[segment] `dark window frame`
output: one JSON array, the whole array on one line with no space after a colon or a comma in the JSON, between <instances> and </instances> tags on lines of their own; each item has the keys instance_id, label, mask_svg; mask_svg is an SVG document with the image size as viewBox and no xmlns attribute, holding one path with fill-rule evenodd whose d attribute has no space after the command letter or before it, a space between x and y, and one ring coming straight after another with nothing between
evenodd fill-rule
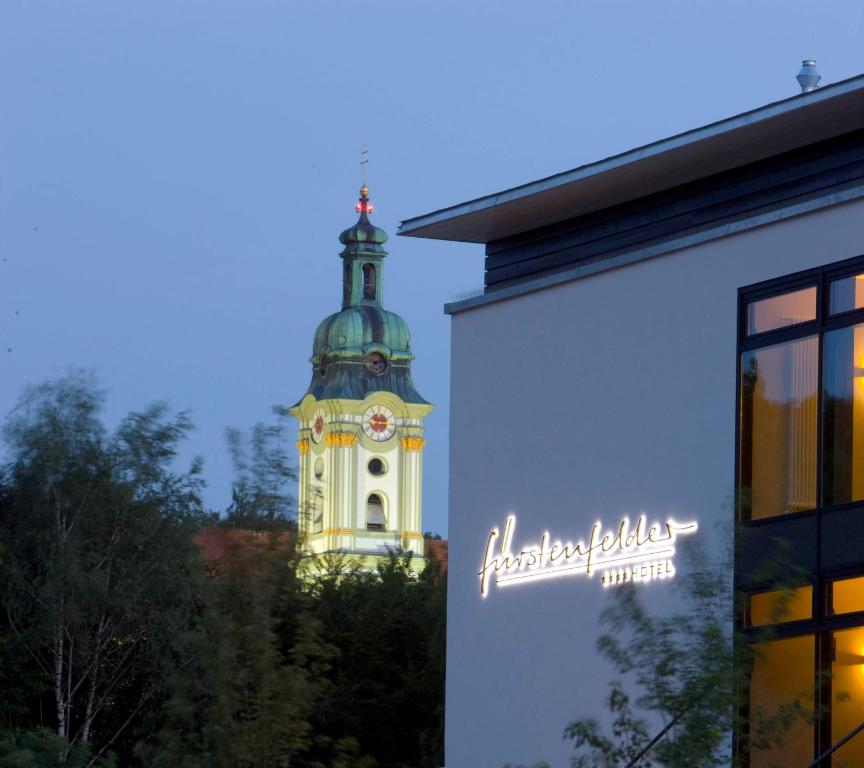
<instances>
[{"instance_id":1,"label":"dark window frame","mask_svg":"<svg viewBox=\"0 0 864 768\"><path fill-rule=\"evenodd\" d=\"M831 281L864 272L864 255L846 261L741 288L738 292L738 347L736 365L736 421L735 460L736 518L740 523L755 524L779 518L764 518L757 521L742 520L739 493L740 488L741 410L741 355L746 352L811 336L818 335L817 412L817 472L816 505L813 510L804 510L783 515L782 519L838 508L863 505L864 500L828 505L823 504L823 373L823 341L824 333L864 323L864 308L844 312L832 316L828 314ZM813 285L817 286L816 301L816 320L759 333L748 335L748 305L754 301L769 298Z\"/></svg>"},{"instance_id":2,"label":"dark window frame","mask_svg":"<svg viewBox=\"0 0 864 768\"><path fill-rule=\"evenodd\" d=\"M830 512L859 508L864 516L864 500L824 505L823 451L824 337L828 332L864 323L864 307L830 315L830 287L833 280L864 273L864 254L844 261L743 287L738 290L735 429L735 519L739 530L778 527L790 519L815 518L817 534L812 544L816 551L816 567L807 581L783 584L776 580L741 583L741 548L737 540L735 550L735 584L737 593L742 596L735 618L736 624L746 642L782 639L813 634L814 638L816 678L814 682L818 713L814 737L814 759L832 744L830 712L832 696L831 669L834 632L864 627L864 611L839 615L830 613L832 583L837 580L864 576L864 552L859 563L842 567L822 568L822 517ZM741 364L743 353L814 335L818 337L817 410L817 483L815 508L756 520L742 520L740 489L741 457ZM753 302L808 287L816 285L816 320L748 335L748 305ZM748 627L746 623L750 595L779 588L801 586L806 583L812 585L812 618L758 627ZM742 735L737 733L734 742L735 752L740 753ZM742 727L749 728L745 717Z\"/></svg>"}]
</instances>

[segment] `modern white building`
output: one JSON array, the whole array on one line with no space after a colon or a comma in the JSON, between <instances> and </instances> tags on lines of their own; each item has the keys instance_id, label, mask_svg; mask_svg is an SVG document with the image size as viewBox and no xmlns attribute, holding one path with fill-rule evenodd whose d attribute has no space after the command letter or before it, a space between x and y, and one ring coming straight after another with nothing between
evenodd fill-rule
<instances>
[{"instance_id":1,"label":"modern white building","mask_svg":"<svg viewBox=\"0 0 864 768\"><path fill-rule=\"evenodd\" d=\"M599 614L610 598L609 581L638 580L648 603L661 611L669 598L676 537L691 536L716 549L739 521L742 530L735 577L752 608L734 619L747 631L759 623L760 601L778 585L758 574L782 539L808 577L796 592L801 611L779 623L752 675L749 704L770 706L822 680L812 703L816 723L798 727L776 749L752 751L749 765L802 768L864 720L864 75L821 88L591 164L402 222L399 235L485 244L485 292L445 307L452 319L446 760L448 768L496 768L545 760L554 768L568 767L573 747L561 737L565 724L586 714L601 718L612 669L596 653ZM864 766L864 735L857 736L823 764Z\"/></svg>"}]
</instances>

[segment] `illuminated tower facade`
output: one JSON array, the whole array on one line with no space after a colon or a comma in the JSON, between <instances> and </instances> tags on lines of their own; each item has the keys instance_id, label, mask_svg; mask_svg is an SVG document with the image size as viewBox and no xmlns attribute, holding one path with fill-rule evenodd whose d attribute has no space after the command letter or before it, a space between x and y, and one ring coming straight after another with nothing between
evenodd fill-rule
<instances>
[{"instance_id":1,"label":"illuminated tower facade","mask_svg":"<svg viewBox=\"0 0 864 768\"><path fill-rule=\"evenodd\" d=\"M359 221L340 234L343 283L342 310L326 318L318 325L313 344L311 384L301 401L289 410L299 423L299 527L304 548L308 554L344 553L350 557L380 556L395 548L423 555L422 520L422 456L425 442L423 420L433 407L416 391L411 374L412 355L408 326L401 317L383 308L383 264L387 234L368 220L373 209L364 184L357 207Z\"/></svg>"}]
</instances>

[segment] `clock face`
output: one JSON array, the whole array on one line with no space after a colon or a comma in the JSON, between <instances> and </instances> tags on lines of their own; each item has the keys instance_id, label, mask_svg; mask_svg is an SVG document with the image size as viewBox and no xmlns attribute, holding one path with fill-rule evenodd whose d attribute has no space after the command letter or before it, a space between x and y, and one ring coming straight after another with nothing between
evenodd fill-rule
<instances>
[{"instance_id":1,"label":"clock face","mask_svg":"<svg viewBox=\"0 0 864 768\"><path fill-rule=\"evenodd\" d=\"M315 413L312 420L311 436L314 442L320 443L323 437L325 424L325 414L323 409L318 409Z\"/></svg>"},{"instance_id":2,"label":"clock face","mask_svg":"<svg viewBox=\"0 0 864 768\"><path fill-rule=\"evenodd\" d=\"M362 420L362 427L365 434L373 440L381 442L385 441L392 437L395 431L395 418L392 412L384 406L376 405L369 408L364 412Z\"/></svg>"}]
</instances>

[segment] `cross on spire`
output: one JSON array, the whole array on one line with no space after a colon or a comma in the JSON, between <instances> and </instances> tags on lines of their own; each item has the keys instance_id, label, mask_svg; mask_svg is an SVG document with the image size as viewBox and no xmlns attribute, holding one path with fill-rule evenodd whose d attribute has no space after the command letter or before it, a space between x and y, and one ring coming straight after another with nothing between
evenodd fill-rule
<instances>
[{"instance_id":1,"label":"cross on spire","mask_svg":"<svg viewBox=\"0 0 864 768\"><path fill-rule=\"evenodd\" d=\"M368 198L369 191L366 182L366 170L368 163L368 149L365 142L361 149L361 159L360 163L362 174L362 185L360 189L360 199L354 209L361 214L361 220L365 220L366 215L373 212L374 208Z\"/></svg>"}]
</instances>

